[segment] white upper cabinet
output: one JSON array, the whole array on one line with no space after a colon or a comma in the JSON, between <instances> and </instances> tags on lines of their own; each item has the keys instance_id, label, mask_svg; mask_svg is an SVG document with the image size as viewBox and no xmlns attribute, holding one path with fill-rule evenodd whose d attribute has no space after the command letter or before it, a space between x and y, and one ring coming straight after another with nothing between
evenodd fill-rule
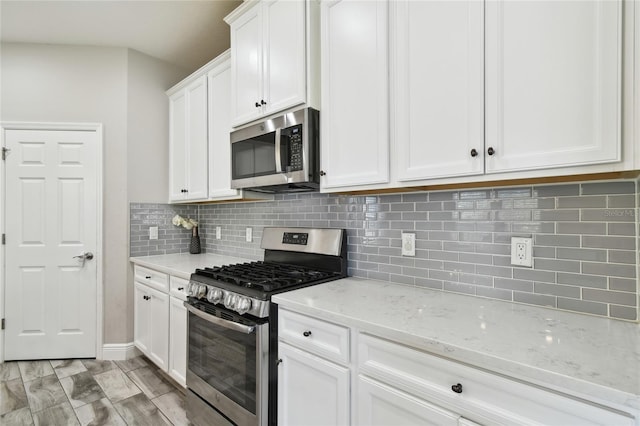
<instances>
[{"instance_id":1,"label":"white upper cabinet","mask_svg":"<svg viewBox=\"0 0 640 426\"><path fill-rule=\"evenodd\" d=\"M479 1L403 1L392 1L392 30L391 43L392 119L397 149L398 180L402 181L449 176L480 174L484 172L483 152L484 148L484 112L483 3Z\"/></svg>"},{"instance_id":2,"label":"white upper cabinet","mask_svg":"<svg viewBox=\"0 0 640 426\"><path fill-rule=\"evenodd\" d=\"M253 2L246 2L224 19L230 25L231 39L231 124L237 126L306 102L307 98L306 48L307 44L307 1L273 0L264 0Z\"/></svg>"},{"instance_id":3,"label":"white upper cabinet","mask_svg":"<svg viewBox=\"0 0 640 426\"><path fill-rule=\"evenodd\" d=\"M170 101L170 202L201 201L216 201L233 200L249 198L255 200L274 199L271 195L231 189L231 160L230 145L231 66L230 52L228 50L167 91Z\"/></svg>"},{"instance_id":4,"label":"white upper cabinet","mask_svg":"<svg viewBox=\"0 0 640 426\"><path fill-rule=\"evenodd\" d=\"M327 189L389 182L389 164L388 29L388 1L337 0L323 2L321 6L321 79L322 83L321 128L321 189Z\"/></svg>"},{"instance_id":5,"label":"white upper cabinet","mask_svg":"<svg viewBox=\"0 0 640 426\"><path fill-rule=\"evenodd\" d=\"M242 191L231 188L231 159L230 136L231 127L230 122L231 80L230 60L228 59L207 73L209 96L209 162L210 166L209 175L209 199L237 198L241 196Z\"/></svg>"},{"instance_id":6,"label":"white upper cabinet","mask_svg":"<svg viewBox=\"0 0 640 426\"><path fill-rule=\"evenodd\" d=\"M542 1L486 1L486 148L493 148L494 154L486 158L487 173L620 161L621 151L621 94L622 2L601 0L560 2Z\"/></svg>"},{"instance_id":7,"label":"white upper cabinet","mask_svg":"<svg viewBox=\"0 0 640 426\"><path fill-rule=\"evenodd\" d=\"M181 201L202 200L207 198L207 172L208 168L207 157L207 81L206 76L202 76L170 96L170 201Z\"/></svg>"}]
</instances>

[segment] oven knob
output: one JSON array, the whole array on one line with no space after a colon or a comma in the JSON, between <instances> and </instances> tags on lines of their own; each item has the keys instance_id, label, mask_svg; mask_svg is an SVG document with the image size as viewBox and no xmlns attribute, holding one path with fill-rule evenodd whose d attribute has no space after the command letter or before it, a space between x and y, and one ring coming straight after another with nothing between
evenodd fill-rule
<instances>
[{"instance_id":1,"label":"oven knob","mask_svg":"<svg viewBox=\"0 0 640 426\"><path fill-rule=\"evenodd\" d=\"M218 289L212 289L208 292L207 296L207 300L212 303L217 304L221 302L223 298L223 294L222 290Z\"/></svg>"},{"instance_id":2,"label":"oven knob","mask_svg":"<svg viewBox=\"0 0 640 426\"><path fill-rule=\"evenodd\" d=\"M244 297L239 297L236 306L236 311L240 314L242 315L248 312L251 308L251 299Z\"/></svg>"},{"instance_id":3,"label":"oven knob","mask_svg":"<svg viewBox=\"0 0 640 426\"><path fill-rule=\"evenodd\" d=\"M224 305L229 309L235 310L235 307L237 302L238 296L230 293L228 293L225 298L224 301Z\"/></svg>"},{"instance_id":4,"label":"oven knob","mask_svg":"<svg viewBox=\"0 0 640 426\"><path fill-rule=\"evenodd\" d=\"M200 299L205 297L207 293L207 288L206 286L201 284L200 286L199 284L195 297L200 298Z\"/></svg>"}]
</instances>

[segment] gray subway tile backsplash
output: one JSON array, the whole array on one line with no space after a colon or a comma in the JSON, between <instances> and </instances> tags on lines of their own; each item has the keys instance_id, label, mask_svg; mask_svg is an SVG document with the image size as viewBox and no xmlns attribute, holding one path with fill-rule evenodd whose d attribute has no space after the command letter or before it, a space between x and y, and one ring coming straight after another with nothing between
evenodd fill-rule
<instances>
[{"instance_id":1,"label":"gray subway tile backsplash","mask_svg":"<svg viewBox=\"0 0 640 426\"><path fill-rule=\"evenodd\" d=\"M638 320L637 244L640 240L638 209L640 205L640 184L636 181L619 181L424 192L402 194L358 196L319 194L277 195L275 201L198 205L130 204L131 256L188 252L190 231L171 225L171 218L176 214L199 218L203 251L261 260L260 240L264 226L340 227L348 229L349 275L482 297L543 306L625 320ZM513 236L533 238L534 264L532 269L510 265L510 240ZM416 233L416 257L401 257L401 235L404 231ZM148 227L159 226L159 240L148 240ZM245 227L253 228L253 242L245 242ZM215 240L215 226L222 227L222 239Z\"/></svg>"}]
</instances>

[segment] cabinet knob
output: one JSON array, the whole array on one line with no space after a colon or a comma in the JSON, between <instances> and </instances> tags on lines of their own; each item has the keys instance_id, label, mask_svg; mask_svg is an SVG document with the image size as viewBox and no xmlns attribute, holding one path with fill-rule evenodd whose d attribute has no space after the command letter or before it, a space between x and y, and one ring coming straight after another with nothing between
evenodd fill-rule
<instances>
[{"instance_id":1,"label":"cabinet knob","mask_svg":"<svg viewBox=\"0 0 640 426\"><path fill-rule=\"evenodd\" d=\"M322 170L319 172L320 176L324 176L327 174Z\"/></svg>"},{"instance_id":2,"label":"cabinet knob","mask_svg":"<svg viewBox=\"0 0 640 426\"><path fill-rule=\"evenodd\" d=\"M261 106L259 102L256 102L255 105L256 108L259 108Z\"/></svg>"},{"instance_id":3,"label":"cabinet knob","mask_svg":"<svg viewBox=\"0 0 640 426\"><path fill-rule=\"evenodd\" d=\"M143 299L146 300L150 300L150 296L145 296L147 295L143 296Z\"/></svg>"},{"instance_id":4,"label":"cabinet knob","mask_svg":"<svg viewBox=\"0 0 640 426\"><path fill-rule=\"evenodd\" d=\"M478 154L477 150L476 149L472 149L470 153L470 154L472 157L476 157Z\"/></svg>"},{"instance_id":5,"label":"cabinet knob","mask_svg":"<svg viewBox=\"0 0 640 426\"><path fill-rule=\"evenodd\" d=\"M462 391L463 389L461 384L459 383L451 386L452 391L459 394L463 392Z\"/></svg>"},{"instance_id":6,"label":"cabinet knob","mask_svg":"<svg viewBox=\"0 0 640 426\"><path fill-rule=\"evenodd\" d=\"M495 151L493 147L489 147L487 151L488 155L492 156L493 155L495 154Z\"/></svg>"},{"instance_id":7,"label":"cabinet knob","mask_svg":"<svg viewBox=\"0 0 640 426\"><path fill-rule=\"evenodd\" d=\"M304 337L307 337L311 336L312 332L310 331L304 331L303 334Z\"/></svg>"},{"instance_id":8,"label":"cabinet knob","mask_svg":"<svg viewBox=\"0 0 640 426\"><path fill-rule=\"evenodd\" d=\"M280 365L283 361L282 359L278 359L276 363L276 365Z\"/></svg>"},{"instance_id":9,"label":"cabinet knob","mask_svg":"<svg viewBox=\"0 0 640 426\"><path fill-rule=\"evenodd\" d=\"M263 100L261 100L260 103L262 105L266 105L267 103Z\"/></svg>"}]
</instances>

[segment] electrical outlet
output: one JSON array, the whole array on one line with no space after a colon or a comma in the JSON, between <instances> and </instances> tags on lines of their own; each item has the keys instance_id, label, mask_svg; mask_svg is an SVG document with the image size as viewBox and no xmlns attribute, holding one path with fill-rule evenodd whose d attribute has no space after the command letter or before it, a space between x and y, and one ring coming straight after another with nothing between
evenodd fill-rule
<instances>
[{"instance_id":1,"label":"electrical outlet","mask_svg":"<svg viewBox=\"0 0 640 426\"><path fill-rule=\"evenodd\" d=\"M152 240L157 240L158 238L158 226L150 226L149 229L149 239Z\"/></svg>"},{"instance_id":2,"label":"electrical outlet","mask_svg":"<svg viewBox=\"0 0 640 426\"><path fill-rule=\"evenodd\" d=\"M215 231L215 238L218 240L222 239L221 238L221 226L216 226Z\"/></svg>"},{"instance_id":3,"label":"electrical outlet","mask_svg":"<svg viewBox=\"0 0 640 426\"><path fill-rule=\"evenodd\" d=\"M402 233L402 256L415 256L415 233Z\"/></svg>"},{"instance_id":4,"label":"electrical outlet","mask_svg":"<svg viewBox=\"0 0 640 426\"><path fill-rule=\"evenodd\" d=\"M532 267L532 238L511 237L511 265L521 266Z\"/></svg>"},{"instance_id":5,"label":"electrical outlet","mask_svg":"<svg viewBox=\"0 0 640 426\"><path fill-rule=\"evenodd\" d=\"M252 228L248 227L246 229L246 242L252 242Z\"/></svg>"}]
</instances>

